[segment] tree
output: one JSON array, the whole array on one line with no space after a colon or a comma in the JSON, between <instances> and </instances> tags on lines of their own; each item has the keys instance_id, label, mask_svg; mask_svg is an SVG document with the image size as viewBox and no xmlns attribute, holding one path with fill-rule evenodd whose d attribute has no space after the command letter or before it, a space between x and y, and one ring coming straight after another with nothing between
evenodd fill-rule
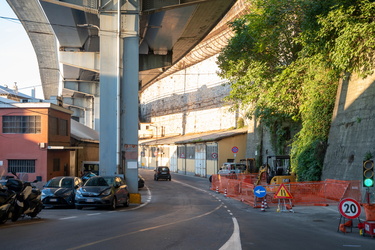
<instances>
[{"instance_id":1,"label":"tree","mask_svg":"<svg viewBox=\"0 0 375 250\"><path fill-rule=\"evenodd\" d=\"M287 122L301 128L292 141L292 166L297 173L300 180L318 180L320 177L331 120L332 112L339 79L347 72L359 72L364 76L372 72L374 67L375 27L373 22L375 9L374 2L367 0L325 0L252 0L251 13L236 20L230 24L236 34L219 56L218 61L221 76L230 80L231 92L227 98L236 108L250 105L249 116L254 116L269 128L276 138L282 134L282 124Z\"/></svg>"}]
</instances>

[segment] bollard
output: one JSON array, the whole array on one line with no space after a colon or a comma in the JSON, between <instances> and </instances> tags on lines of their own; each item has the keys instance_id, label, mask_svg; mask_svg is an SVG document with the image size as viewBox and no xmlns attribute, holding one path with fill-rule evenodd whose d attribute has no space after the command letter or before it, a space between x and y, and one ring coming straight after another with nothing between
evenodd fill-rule
<instances>
[{"instance_id":1,"label":"bollard","mask_svg":"<svg viewBox=\"0 0 375 250\"><path fill-rule=\"evenodd\" d=\"M265 198L264 201L264 206L265 210L267 208L269 208L267 202Z\"/></svg>"},{"instance_id":2,"label":"bollard","mask_svg":"<svg viewBox=\"0 0 375 250\"><path fill-rule=\"evenodd\" d=\"M264 212L265 212L265 210L264 201L262 201L261 207L261 211Z\"/></svg>"}]
</instances>

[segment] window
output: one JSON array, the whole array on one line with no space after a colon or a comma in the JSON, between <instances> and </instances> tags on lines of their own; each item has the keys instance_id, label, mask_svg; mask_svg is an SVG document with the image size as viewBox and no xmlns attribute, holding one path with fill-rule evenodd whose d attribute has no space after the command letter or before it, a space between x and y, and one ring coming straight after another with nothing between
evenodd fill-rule
<instances>
[{"instance_id":1,"label":"window","mask_svg":"<svg viewBox=\"0 0 375 250\"><path fill-rule=\"evenodd\" d=\"M157 148L155 147L151 147L151 157L155 157L158 152L157 153Z\"/></svg>"},{"instance_id":2,"label":"window","mask_svg":"<svg viewBox=\"0 0 375 250\"><path fill-rule=\"evenodd\" d=\"M186 147L186 158L189 159L195 159L195 147L194 145L190 145Z\"/></svg>"},{"instance_id":3,"label":"window","mask_svg":"<svg viewBox=\"0 0 375 250\"><path fill-rule=\"evenodd\" d=\"M180 144L177 148L177 154L178 158L182 158L182 159L186 158L185 146L180 146Z\"/></svg>"},{"instance_id":4,"label":"window","mask_svg":"<svg viewBox=\"0 0 375 250\"><path fill-rule=\"evenodd\" d=\"M8 172L25 173L35 173L35 160L8 160Z\"/></svg>"},{"instance_id":5,"label":"window","mask_svg":"<svg viewBox=\"0 0 375 250\"><path fill-rule=\"evenodd\" d=\"M54 117L50 117L49 120L49 134L53 135L57 135L58 133L58 118Z\"/></svg>"},{"instance_id":6,"label":"window","mask_svg":"<svg viewBox=\"0 0 375 250\"><path fill-rule=\"evenodd\" d=\"M60 171L60 159L59 158L55 158L54 160L53 158L53 171Z\"/></svg>"},{"instance_id":7,"label":"window","mask_svg":"<svg viewBox=\"0 0 375 250\"><path fill-rule=\"evenodd\" d=\"M59 119L59 135L66 136L68 135L68 121L64 119Z\"/></svg>"},{"instance_id":8,"label":"window","mask_svg":"<svg viewBox=\"0 0 375 250\"><path fill-rule=\"evenodd\" d=\"M41 116L3 116L3 133L10 134L37 134L41 133Z\"/></svg>"},{"instance_id":9,"label":"window","mask_svg":"<svg viewBox=\"0 0 375 250\"><path fill-rule=\"evenodd\" d=\"M209 144L208 146L207 144L206 151L206 159L209 160L217 160L218 156L218 149L217 144Z\"/></svg>"},{"instance_id":10,"label":"window","mask_svg":"<svg viewBox=\"0 0 375 250\"><path fill-rule=\"evenodd\" d=\"M58 135L67 136L68 134L68 121L64 119L60 119L56 117L50 117L49 120L49 133L53 135Z\"/></svg>"}]
</instances>

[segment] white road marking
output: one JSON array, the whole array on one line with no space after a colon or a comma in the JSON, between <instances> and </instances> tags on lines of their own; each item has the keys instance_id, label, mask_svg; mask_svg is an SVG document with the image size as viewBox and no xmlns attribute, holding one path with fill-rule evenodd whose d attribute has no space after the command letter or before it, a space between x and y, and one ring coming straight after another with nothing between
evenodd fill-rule
<instances>
[{"instance_id":1,"label":"white road marking","mask_svg":"<svg viewBox=\"0 0 375 250\"><path fill-rule=\"evenodd\" d=\"M230 238L219 250L242 250L241 242L240 237L240 232L238 223L235 217L232 217L234 228L232 236Z\"/></svg>"},{"instance_id":2,"label":"white road marking","mask_svg":"<svg viewBox=\"0 0 375 250\"><path fill-rule=\"evenodd\" d=\"M241 242L240 237L240 232L238 223L235 217L233 217L233 215L230 210L227 210L228 212L232 217L234 228L233 233L229 240L219 249L222 250L242 250ZM173 180L176 182L181 184L201 191L206 192L205 190L177 181ZM222 201L222 203L226 209L227 207ZM217 198L219 202L221 199Z\"/></svg>"},{"instance_id":3,"label":"white road marking","mask_svg":"<svg viewBox=\"0 0 375 250\"><path fill-rule=\"evenodd\" d=\"M64 220L77 218L77 216L73 216L69 217L61 218L58 220Z\"/></svg>"},{"instance_id":4,"label":"white road marking","mask_svg":"<svg viewBox=\"0 0 375 250\"><path fill-rule=\"evenodd\" d=\"M94 213L90 214L87 214L87 216L91 216L100 215L102 213Z\"/></svg>"}]
</instances>

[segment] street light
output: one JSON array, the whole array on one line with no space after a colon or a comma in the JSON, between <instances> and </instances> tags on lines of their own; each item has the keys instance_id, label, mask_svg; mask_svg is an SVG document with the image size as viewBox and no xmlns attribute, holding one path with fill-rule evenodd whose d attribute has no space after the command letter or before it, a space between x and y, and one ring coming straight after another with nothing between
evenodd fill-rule
<instances>
[{"instance_id":1,"label":"street light","mask_svg":"<svg viewBox=\"0 0 375 250\"><path fill-rule=\"evenodd\" d=\"M121 77L121 68L120 57L121 59L120 50L121 52L120 46L121 42L120 41L121 19L120 10L120 1L119 0L118 5L118 27L117 33L118 37L117 42L117 52L116 65L117 71L116 76L117 74L116 87L117 91L116 98L116 107L117 111L116 118L116 129L117 133L116 144L116 159L117 171L118 173L122 172L120 170L121 154L120 150L121 146L121 138L120 134L121 132L120 125L121 127L120 120L120 89L121 81L120 83ZM88 28L94 28L98 30L98 34L100 37L100 31L101 31L99 26L93 24L89 24L85 23L87 24L77 24L77 27Z\"/></svg>"},{"instance_id":2,"label":"street light","mask_svg":"<svg viewBox=\"0 0 375 250\"><path fill-rule=\"evenodd\" d=\"M156 146L156 152L155 150L154 155L156 158L156 167L158 167L158 156L159 158L158 151L159 151L157 142L158 138L158 127L159 126L150 124L148 125L156 128L156 138L155 142Z\"/></svg>"}]
</instances>

